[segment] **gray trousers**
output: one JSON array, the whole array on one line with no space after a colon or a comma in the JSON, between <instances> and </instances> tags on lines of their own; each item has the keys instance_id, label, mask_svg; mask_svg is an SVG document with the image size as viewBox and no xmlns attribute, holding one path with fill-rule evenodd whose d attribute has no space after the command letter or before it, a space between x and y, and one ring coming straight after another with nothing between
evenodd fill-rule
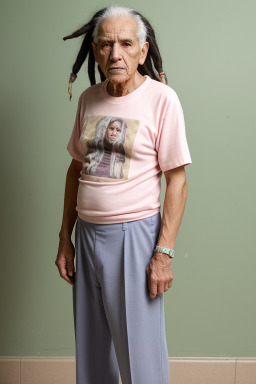
<instances>
[{"instance_id":1,"label":"gray trousers","mask_svg":"<svg viewBox=\"0 0 256 384\"><path fill-rule=\"evenodd\" d=\"M159 212L150 217L128 222L109 224L98 224L86 222L78 216L75 229L76 269L76 283L73 287L73 304L76 348L76 384L119 384L119 370L122 384L170 384L170 376L165 329L164 304L164 295L157 296L153 299L150 298L146 268L153 254L154 248L157 242L161 225L161 214Z\"/></svg>"}]
</instances>

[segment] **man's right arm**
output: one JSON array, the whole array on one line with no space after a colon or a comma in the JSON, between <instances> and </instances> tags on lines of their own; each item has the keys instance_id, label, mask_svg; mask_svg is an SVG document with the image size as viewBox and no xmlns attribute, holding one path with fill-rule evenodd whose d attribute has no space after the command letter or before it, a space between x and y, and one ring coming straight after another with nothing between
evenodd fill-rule
<instances>
[{"instance_id":1,"label":"man's right arm","mask_svg":"<svg viewBox=\"0 0 256 384\"><path fill-rule=\"evenodd\" d=\"M65 190L64 202L63 215L61 229L59 233L59 245L57 257L55 261L55 264L58 268L61 277L65 280L72 285L75 285L74 263L75 253L75 249L71 239L73 228L77 218L76 203L77 205L77 194L78 190L80 173L82 168L82 163L74 159L72 159L71 163L67 172Z\"/></svg>"}]
</instances>

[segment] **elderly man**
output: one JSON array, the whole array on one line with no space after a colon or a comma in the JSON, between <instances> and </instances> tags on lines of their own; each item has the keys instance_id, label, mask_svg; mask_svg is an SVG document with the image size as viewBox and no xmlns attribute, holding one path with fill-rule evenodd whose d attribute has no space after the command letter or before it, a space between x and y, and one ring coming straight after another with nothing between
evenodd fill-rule
<instances>
[{"instance_id":1,"label":"elderly man","mask_svg":"<svg viewBox=\"0 0 256 384\"><path fill-rule=\"evenodd\" d=\"M75 37L87 32L71 76L73 82L88 52L93 53L92 57L98 64L102 81L89 87L80 95L74 127L67 148L72 158L67 174L62 225L59 235L60 241L56 263L61 277L72 285L76 348L76 375L78 384L118 384L120 370L122 384L170 384L170 377L164 315L164 294L173 284L172 259L174 253L175 241L184 211L188 190L184 166L192 162L186 138L183 111L176 92L160 80L162 60L155 40L154 31L146 19L136 11L117 6L111 6L98 12L89 23L71 36ZM161 219L159 198L162 171L165 176L167 185ZM76 221L75 248L71 241L71 235ZM90 63L89 75L92 80L94 73ZM151 66L154 61L155 71Z\"/></svg>"}]
</instances>

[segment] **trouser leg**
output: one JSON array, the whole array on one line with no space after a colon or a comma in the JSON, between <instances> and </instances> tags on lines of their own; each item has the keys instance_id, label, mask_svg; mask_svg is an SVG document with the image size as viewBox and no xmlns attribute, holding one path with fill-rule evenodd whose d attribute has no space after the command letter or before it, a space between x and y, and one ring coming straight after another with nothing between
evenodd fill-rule
<instances>
[{"instance_id":1,"label":"trouser leg","mask_svg":"<svg viewBox=\"0 0 256 384\"><path fill-rule=\"evenodd\" d=\"M151 299L149 293L146 269L153 254L153 250L158 238L161 222L160 213L151 217L121 224L103 225L97 227L95 257L99 280L102 290L103 303L107 319L114 344L120 372L122 384L170 384L170 375L165 331L164 310L164 294Z\"/></svg>"},{"instance_id":2,"label":"trouser leg","mask_svg":"<svg viewBox=\"0 0 256 384\"><path fill-rule=\"evenodd\" d=\"M112 338L105 312L102 297L102 291L96 274L94 261L95 241L95 228L88 223L85 227L84 223L79 217L76 224L76 283L73 289L73 301L76 347L76 384L118 384L119 380L119 370Z\"/></svg>"}]
</instances>

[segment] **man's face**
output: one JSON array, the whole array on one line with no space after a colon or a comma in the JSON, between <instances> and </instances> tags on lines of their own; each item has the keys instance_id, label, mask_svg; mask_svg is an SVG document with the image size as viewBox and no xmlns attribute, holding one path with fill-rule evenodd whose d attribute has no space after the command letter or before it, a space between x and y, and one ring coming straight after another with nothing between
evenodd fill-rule
<instances>
[{"instance_id":1,"label":"man's face","mask_svg":"<svg viewBox=\"0 0 256 384\"><path fill-rule=\"evenodd\" d=\"M98 44L92 43L95 59L96 60L107 79L114 83L123 83L129 80L136 72L139 64L143 64L147 55L149 43L147 41L143 47L141 52L136 34L137 30L137 23L131 16L120 16L104 20L101 24L99 30L99 35ZM111 69L114 67L119 69Z\"/></svg>"},{"instance_id":2,"label":"man's face","mask_svg":"<svg viewBox=\"0 0 256 384\"><path fill-rule=\"evenodd\" d=\"M107 130L107 135L108 141L112 143L116 141L119 136L121 132L121 126L120 122L116 121L111 123Z\"/></svg>"}]
</instances>

